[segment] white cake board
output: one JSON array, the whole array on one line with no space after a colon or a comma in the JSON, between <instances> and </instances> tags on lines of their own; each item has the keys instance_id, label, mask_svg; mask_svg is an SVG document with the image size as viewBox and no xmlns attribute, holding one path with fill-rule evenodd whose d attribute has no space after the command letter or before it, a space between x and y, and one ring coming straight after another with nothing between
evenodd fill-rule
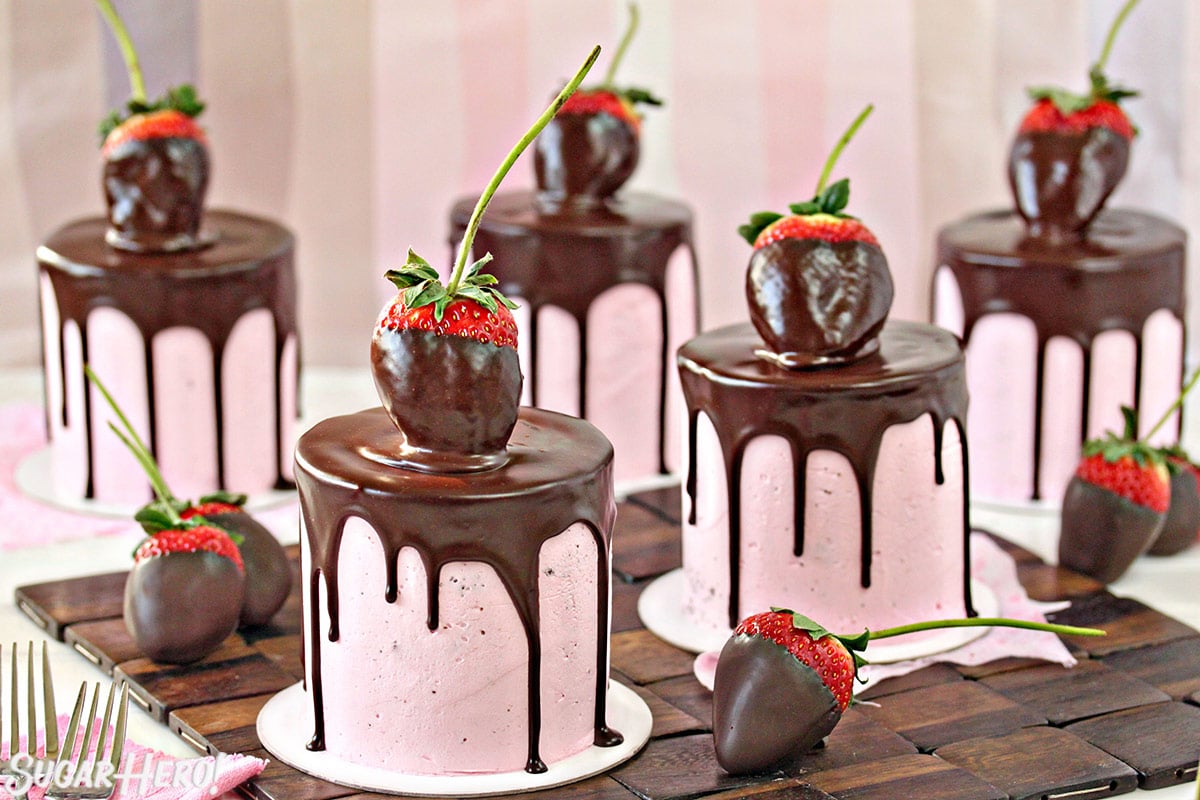
<instances>
[{"instance_id":1,"label":"white cake board","mask_svg":"<svg viewBox=\"0 0 1200 800\"><path fill-rule=\"evenodd\" d=\"M1061 498L1036 500L1031 499L1019 500L990 498L973 494L971 498L972 506L988 510L1032 517L1056 516L1061 513Z\"/></svg>"},{"instance_id":2,"label":"white cake board","mask_svg":"<svg viewBox=\"0 0 1200 800\"><path fill-rule=\"evenodd\" d=\"M100 517L129 519L142 507L151 501L151 496L140 502L101 501L88 499L74 495L67 496L59 493L53 481L51 447L47 445L29 454L18 465L14 473L14 481L18 489L28 498L64 511ZM267 510L295 500L297 494L292 490L270 490L249 496L244 508L251 513Z\"/></svg>"},{"instance_id":3,"label":"white cake board","mask_svg":"<svg viewBox=\"0 0 1200 800\"><path fill-rule=\"evenodd\" d=\"M679 648L696 653L720 651L733 632L728 628L716 629L700 625L683 613L684 576L681 568L660 576L643 590L638 603L639 617L648 629L665 641ZM928 632L917 640L905 641L903 636L871 643L868 651L871 663L889 663L931 656L956 649L985 635L989 628L945 628ZM979 580L971 579L972 602L979 616L994 616L998 614L999 604L993 591ZM861 631L846 631L841 633L853 634Z\"/></svg>"},{"instance_id":4,"label":"white cake board","mask_svg":"<svg viewBox=\"0 0 1200 800\"><path fill-rule=\"evenodd\" d=\"M264 746L282 762L316 777L353 788L387 793L427 796L475 796L520 793L568 784L609 770L635 755L649 739L653 722L652 714L644 701L629 688L614 681L609 684L607 716L608 724L623 735L623 743L612 748L593 746L571 757L551 764L545 773L533 774L523 771L487 774L419 775L399 774L390 770L351 763L324 751L311 751L306 748L308 735L314 728L311 698L299 683L281 691L264 705L257 719L257 734Z\"/></svg>"}]
</instances>

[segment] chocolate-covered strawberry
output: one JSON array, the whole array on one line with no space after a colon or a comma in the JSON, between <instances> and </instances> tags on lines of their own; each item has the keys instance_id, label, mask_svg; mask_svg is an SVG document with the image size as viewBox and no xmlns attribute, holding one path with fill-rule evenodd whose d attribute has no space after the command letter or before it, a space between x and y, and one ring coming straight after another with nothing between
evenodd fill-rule
<instances>
[{"instance_id":1,"label":"chocolate-covered strawberry","mask_svg":"<svg viewBox=\"0 0 1200 800\"><path fill-rule=\"evenodd\" d=\"M149 537L137 549L124 592L124 619L128 630L143 655L159 663L186 664L199 660L215 650L237 627L242 605L245 584L244 569L240 551L227 532L198 520L176 520Z\"/></svg>"},{"instance_id":2,"label":"chocolate-covered strawberry","mask_svg":"<svg viewBox=\"0 0 1200 800\"><path fill-rule=\"evenodd\" d=\"M1121 437L1109 430L1104 437L1086 442L1074 475L1068 484L1062 504L1058 560L1061 565L1088 575L1104 583L1116 581L1139 556L1149 548L1159 534L1170 503L1170 487L1165 459L1157 449L1138 439L1136 416L1132 409L1122 408L1125 418L1125 429Z\"/></svg>"},{"instance_id":3,"label":"chocolate-covered strawberry","mask_svg":"<svg viewBox=\"0 0 1200 800\"><path fill-rule=\"evenodd\" d=\"M161 531L201 524L214 526L230 534L239 549L246 576L238 620L241 627L255 626L267 623L284 603L290 591L292 578L286 554L281 544L269 530L243 509L247 495L219 491L203 496L197 501L179 499L171 491L149 450L103 384L90 368L85 366L85 374L101 393L121 423L121 429L110 426L142 467L153 489L156 499L136 513L134 518L148 534L155 535Z\"/></svg>"},{"instance_id":4,"label":"chocolate-covered strawberry","mask_svg":"<svg viewBox=\"0 0 1200 800\"><path fill-rule=\"evenodd\" d=\"M409 468L432 472L469 472L496 468L507 461L506 443L516 423L522 378L516 348L517 332L510 309L516 306L498 290L496 277L480 270L492 259L489 253L468 265L474 238L485 210L511 165L575 91L600 52L597 46L574 77L506 157L480 197L469 220L449 282L444 285L430 264L410 249L406 265L385 275L400 290L380 314L371 343L372 374L383 405L403 438L397 452L388 455Z\"/></svg>"},{"instance_id":5,"label":"chocolate-covered strawberry","mask_svg":"<svg viewBox=\"0 0 1200 800\"><path fill-rule=\"evenodd\" d=\"M851 701L858 668L867 662L861 654L871 641L938 628L961 627L1013 627L1071 635L1105 635L1101 630L1003 618L978 618L929 621L872 632L867 630L853 637L832 634L812 619L787 609L774 608L769 612L753 615L741 621L719 655L713 687L713 735L718 764L730 774L756 773L776 767L806 753L832 732Z\"/></svg>"},{"instance_id":6,"label":"chocolate-covered strawberry","mask_svg":"<svg viewBox=\"0 0 1200 800\"><path fill-rule=\"evenodd\" d=\"M1160 532L1147 552L1154 556L1170 556L1182 552L1197 542L1200 532L1200 470L1183 449L1177 446L1163 450L1170 476L1170 504Z\"/></svg>"},{"instance_id":7,"label":"chocolate-covered strawberry","mask_svg":"<svg viewBox=\"0 0 1200 800\"><path fill-rule=\"evenodd\" d=\"M874 107L868 105L842 136L825 163L812 200L790 205L790 216L768 211L756 213L737 232L754 247L745 283L752 322L768 348L756 354L791 369L840 363L868 355L878 348L877 336L884 323L893 298L893 286L887 261L873 233L860 221L844 212L849 200L849 179L826 184L839 155Z\"/></svg>"},{"instance_id":8,"label":"chocolate-covered strawberry","mask_svg":"<svg viewBox=\"0 0 1200 800\"><path fill-rule=\"evenodd\" d=\"M1110 84L1103 71L1118 30L1138 0L1130 0L1122 8L1109 30L1100 59L1090 69L1090 91L1080 95L1055 87L1030 88L1029 95L1035 102L1020 124L1009 155L1009 179L1018 212L1026 220L1030 235L1054 241L1070 241L1081 237L1125 173L1135 129L1119 103L1138 92Z\"/></svg>"},{"instance_id":9,"label":"chocolate-covered strawberry","mask_svg":"<svg viewBox=\"0 0 1200 800\"><path fill-rule=\"evenodd\" d=\"M191 85L170 88L160 99L148 100L136 53L126 29L109 0L95 0L118 41L130 77L131 95L124 109L112 112L100 123L103 186L108 206L109 227L105 238L113 247L135 251L172 251L196 247L203 243L201 232L203 201L208 182L209 164L205 134L195 120L204 108Z\"/></svg>"},{"instance_id":10,"label":"chocolate-covered strawberry","mask_svg":"<svg viewBox=\"0 0 1200 800\"><path fill-rule=\"evenodd\" d=\"M542 201L555 205L564 201L587 206L612 196L632 175L639 158L641 117L637 109L639 105L661 105L662 101L644 89L617 86L615 82L616 71L636 31L639 17L637 5L630 3L628 25L602 83L596 86L581 88L571 96L537 139L534 149L534 161L538 187Z\"/></svg>"}]
</instances>

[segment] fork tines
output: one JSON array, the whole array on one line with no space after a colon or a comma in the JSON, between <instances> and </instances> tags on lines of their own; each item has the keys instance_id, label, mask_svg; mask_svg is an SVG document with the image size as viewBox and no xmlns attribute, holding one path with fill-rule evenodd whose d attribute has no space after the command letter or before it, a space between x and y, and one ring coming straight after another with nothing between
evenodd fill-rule
<instances>
[{"instance_id":1,"label":"fork tines","mask_svg":"<svg viewBox=\"0 0 1200 800\"><path fill-rule=\"evenodd\" d=\"M99 800L110 797L114 793L125 740L128 705L128 684L123 684L119 699L114 732L109 746L108 736L116 695L116 684L110 685L104 715L100 725L94 753L91 753L93 733L101 690L100 683L95 684L83 736L77 737L79 727L88 693L88 685L85 681L80 688L54 768L55 781L45 795L46 799L69 798L81 800ZM78 746L77 760L73 757Z\"/></svg>"},{"instance_id":2,"label":"fork tines","mask_svg":"<svg viewBox=\"0 0 1200 800\"><path fill-rule=\"evenodd\" d=\"M43 640L41 651L41 670L42 718L45 731L45 749L42 756L47 760L55 759L58 755L57 713L55 707L53 684L46 644ZM18 669L18 646L13 642L10 655L8 705L9 725L9 759L19 754L21 717ZM38 757L38 742L37 735L38 723L35 685L37 681L34 663L34 645L32 641L28 645L26 663L26 740L25 753L34 758ZM4 696L0 693L0 750L3 750L4 734L3 718L5 711ZM3 671L0 667L0 687L3 683ZM0 664L2 660L3 647L0 645Z\"/></svg>"}]
</instances>

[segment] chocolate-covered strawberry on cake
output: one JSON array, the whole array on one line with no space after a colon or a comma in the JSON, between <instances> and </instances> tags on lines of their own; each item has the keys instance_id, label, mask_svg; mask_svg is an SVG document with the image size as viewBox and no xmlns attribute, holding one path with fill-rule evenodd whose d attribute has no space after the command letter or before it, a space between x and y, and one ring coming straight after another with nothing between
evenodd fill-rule
<instances>
[{"instance_id":1,"label":"chocolate-covered strawberry on cake","mask_svg":"<svg viewBox=\"0 0 1200 800\"><path fill-rule=\"evenodd\" d=\"M697 276L692 245L692 211L683 203L641 192L621 191L639 160L642 119L637 107L661 102L646 90L616 85L616 70L637 26L637 7L630 5L630 23L603 81L575 93L533 143L537 189L499 194L480 223L475 249L497 256L493 270L503 291L521 303L516 318L525 331L519 353L526 380L522 402L582 417L598 425L615 444L617 484L624 487L678 471L680 395L669 355L698 330ZM456 201L450 213L452 245L460 239L473 209L473 198Z\"/></svg>"},{"instance_id":2,"label":"chocolate-covered strawberry on cake","mask_svg":"<svg viewBox=\"0 0 1200 800\"><path fill-rule=\"evenodd\" d=\"M1116 17L1098 62L1090 69L1090 90L1082 95L1051 87L1030 90L1034 103L1021 121L1010 151L1009 174L1015 208L972 215L939 231L934 289L934 320L961 335L965 343L973 408L970 434L975 456L971 477L976 497L1012 502L1061 499L1082 442L1122 425L1120 406L1135 408L1143 420L1156 418L1177 394L1183 377L1185 232L1174 223L1143 211L1103 207L1125 171L1136 129L1119 103L1136 93L1110 83L1103 70L1117 31L1137 1L1130 0ZM1176 440L1180 422L1176 416L1163 431L1160 444Z\"/></svg>"},{"instance_id":3,"label":"chocolate-covered strawberry on cake","mask_svg":"<svg viewBox=\"0 0 1200 800\"><path fill-rule=\"evenodd\" d=\"M549 411L518 407L521 383L511 302L498 290L496 278L484 270L490 254L467 264L475 224L471 224L447 284L418 254L386 275L400 290L380 315L371 343L371 367L383 407L321 421L300 437L296 452L296 474L302 513L302 560L306 679L302 691L308 731L272 721L289 702L283 694L265 708L258 727L265 745L287 762L350 785L397 789L392 776L514 775L518 787L545 773L553 781L569 780L557 766L596 746L603 752L623 744L622 734L609 726L608 655L611 533L615 515L611 444L592 424ZM477 222L511 163L579 82L597 56L599 48L507 158L477 203L472 221Z\"/></svg>"},{"instance_id":4,"label":"chocolate-covered strawberry on cake","mask_svg":"<svg viewBox=\"0 0 1200 800\"><path fill-rule=\"evenodd\" d=\"M790 215L762 211L738 231L754 246L746 281L752 323L725 327L698 336L680 348L678 362L689 413L681 612L692 627L723 637L749 612L774 605L801 606L837 628L883 627L914 618L971 614L967 550L966 444L963 432L967 401L962 355L954 336L930 325L885 320L893 293L887 261L873 233L860 221L846 214L849 181L826 183L838 153L871 109L867 107L830 155L812 201L792 205Z\"/></svg>"},{"instance_id":5,"label":"chocolate-covered strawberry on cake","mask_svg":"<svg viewBox=\"0 0 1200 800\"><path fill-rule=\"evenodd\" d=\"M253 493L291 486L291 433L297 410L298 349L293 235L274 221L230 211L204 211L209 166L206 136L196 119L204 107L190 86L171 88L159 100L148 100L129 37L109 1L97 0L116 35L130 70L131 100L101 123L101 167L108 214L73 221L51 234L38 249L47 426L50 443L50 485L44 493L63 501L94 500L109 504L139 505L151 496L150 487L105 428L110 416L83 376L85 362L105 376L112 391L147 441L168 479L185 495L232 487Z\"/></svg>"}]
</instances>

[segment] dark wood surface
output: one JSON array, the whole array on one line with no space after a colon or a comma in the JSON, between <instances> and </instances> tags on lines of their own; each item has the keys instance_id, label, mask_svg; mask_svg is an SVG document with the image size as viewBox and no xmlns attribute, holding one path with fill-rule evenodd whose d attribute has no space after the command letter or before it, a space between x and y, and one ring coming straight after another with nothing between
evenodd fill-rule
<instances>
[{"instance_id":1,"label":"dark wood surface","mask_svg":"<svg viewBox=\"0 0 1200 800\"><path fill-rule=\"evenodd\" d=\"M679 565L680 496L677 487L638 495L620 504L614 547L612 674L646 700L654 716L651 742L638 756L608 774L527 796L573 800L646 800L694 798L777 800L894 800L901 798L972 800L1036 797L1078 791L1081 799L1194 780L1200 739L1200 632L1138 602L1112 596L1091 579L1042 563L1034 553L1001 540L1032 596L1045 600L1072 599L1072 607L1055 615L1059 621L1107 628L1111 635L1102 640L1078 639L1067 642L1081 660L1080 669L1068 670L1032 659L1012 658L974 667L933 666L874 686L862 696L871 703L851 707L824 745L765 775L729 776L716 765L711 734L711 695L692 675L692 656L662 642L643 628L635 609L640 592L653 578ZM111 574L23 587L15 595L20 607L52 635L68 642L101 669L129 683L136 698L199 752L241 752L268 757L254 729L259 708L277 691L302 677L298 590L270 624L232 636L216 653L191 667L158 666L141 657L120 620L124 574ZM276 761L241 790L257 800L373 800L384 797L317 780ZM298 562L298 547L288 552Z\"/></svg>"}]
</instances>

